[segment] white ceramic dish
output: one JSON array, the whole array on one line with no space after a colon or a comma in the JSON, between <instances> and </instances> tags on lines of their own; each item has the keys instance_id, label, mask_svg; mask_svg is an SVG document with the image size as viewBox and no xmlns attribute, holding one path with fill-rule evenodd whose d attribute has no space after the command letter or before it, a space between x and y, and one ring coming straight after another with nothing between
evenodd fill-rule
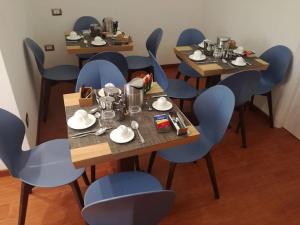
<instances>
[{"instance_id":1,"label":"white ceramic dish","mask_svg":"<svg viewBox=\"0 0 300 225\"><path fill-rule=\"evenodd\" d=\"M75 37L67 36L66 39L72 41L77 41L81 39L82 37L79 35L78 35Z\"/></svg>"},{"instance_id":2,"label":"white ceramic dish","mask_svg":"<svg viewBox=\"0 0 300 225\"><path fill-rule=\"evenodd\" d=\"M189 59L190 59L194 61L202 61L206 59L206 56L205 55L201 55L200 58L195 58L193 54L191 55L189 55Z\"/></svg>"},{"instance_id":3,"label":"white ceramic dish","mask_svg":"<svg viewBox=\"0 0 300 225\"><path fill-rule=\"evenodd\" d=\"M106 45L106 41L103 40L98 42L92 41L91 43L92 45L97 46L102 46Z\"/></svg>"},{"instance_id":4,"label":"white ceramic dish","mask_svg":"<svg viewBox=\"0 0 300 225\"><path fill-rule=\"evenodd\" d=\"M240 51L239 49L235 49L234 51L233 49L233 53L243 55L244 54L244 50Z\"/></svg>"},{"instance_id":5,"label":"white ceramic dish","mask_svg":"<svg viewBox=\"0 0 300 225\"><path fill-rule=\"evenodd\" d=\"M152 104L152 107L157 110L160 111L167 111L173 108L173 106L171 102L167 101L165 104L165 106L161 106L158 101L154 101Z\"/></svg>"},{"instance_id":6,"label":"white ceramic dish","mask_svg":"<svg viewBox=\"0 0 300 225\"><path fill-rule=\"evenodd\" d=\"M128 137L125 138L121 137L119 131L116 129L113 130L110 134L110 139L114 142L120 144L128 143L129 142L134 139L135 135L134 131L130 128L128 128L128 133L129 131Z\"/></svg>"},{"instance_id":7,"label":"white ceramic dish","mask_svg":"<svg viewBox=\"0 0 300 225\"><path fill-rule=\"evenodd\" d=\"M232 63L231 64L235 65L236 66L243 67L247 65L247 63L246 62L238 63L234 60L230 62Z\"/></svg>"},{"instance_id":8,"label":"white ceramic dish","mask_svg":"<svg viewBox=\"0 0 300 225\"><path fill-rule=\"evenodd\" d=\"M69 127L76 130L80 130L88 128L95 124L96 120L96 119L93 115L89 114L88 115L88 123L77 123L79 122L75 120L74 116L70 117L67 122L68 127Z\"/></svg>"},{"instance_id":9,"label":"white ceramic dish","mask_svg":"<svg viewBox=\"0 0 300 225\"><path fill-rule=\"evenodd\" d=\"M104 88L102 88L98 91L98 95L101 97L105 97L105 95ZM121 89L117 89L119 90L119 94L123 93L122 92Z\"/></svg>"}]
</instances>

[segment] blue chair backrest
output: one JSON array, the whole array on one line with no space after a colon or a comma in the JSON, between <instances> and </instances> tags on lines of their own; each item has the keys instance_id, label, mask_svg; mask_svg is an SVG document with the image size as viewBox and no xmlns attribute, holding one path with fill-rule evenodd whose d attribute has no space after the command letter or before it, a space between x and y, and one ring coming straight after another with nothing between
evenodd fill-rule
<instances>
[{"instance_id":1,"label":"blue chair backrest","mask_svg":"<svg viewBox=\"0 0 300 225\"><path fill-rule=\"evenodd\" d=\"M0 157L10 172L12 176L18 177L18 173L20 166L20 160L22 153L22 145L25 133L25 127L22 121L17 117L11 113L5 110L0 109Z\"/></svg>"},{"instance_id":2,"label":"blue chair backrest","mask_svg":"<svg viewBox=\"0 0 300 225\"><path fill-rule=\"evenodd\" d=\"M90 225L157 225L163 217L167 215L170 210L175 198L175 192L168 190L162 190L155 192L149 192L141 193L119 197L114 198L101 201L85 206L83 210L82 209L82 214L86 222Z\"/></svg>"},{"instance_id":3,"label":"blue chair backrest","mask_svg":"<svg viewBox=\"0 0 300 225\"><path fill-rule=\"evenodd\" d=\"M261 73L257 71L243 71L245 72L240 72L233 75L221 81L220 82L219 84L225 85L231 89L235 96L235 106L239 106L244 104L245 103L250 100L251 96L255 94L257 86L258 86L259 80L261 76Z\"/></svg>"},{"instance_id":4,"label":"blue chair backrest","mask_svg":"<svg viewBox=\"0 0 300 225\"><path fill-rule=\"evenodd\" d=\"M83 16L79 18L78 18L75 23L73 27L73 30L78 32L79 31L85 30L89 30L91 24L98 24L98 25L100 24L98 20L96 18L89 16Z\"/></svg>"},{"instance_id":5,"label":"blue chair backrest","mask_svg":"<svg viewBox=\"0 0 300 225\"><path fill-rule=\"evenodd\" d=\"M168 79L164 71L161 67L154 55L149 51L149 54L152 60L152 64L154 71L154 75L155 79L165 92L167 90L168 86Z\"/></svg>"},{"instance_id":6,"label":"blue chair backrest","mask_svg":"<svg viewBox=\"0 0 300 225\"><path fill-rule=\"evenodd\" d=\"M198 44L202 42L205 38L205 37L202 32L194 28L188 28L190 29L186 29L181 33L177 42L177 46L182 46Z\"/></svg>"},{"instance_id":7,"label":"blue chair backrest","mask_svg":"<svg viewBox=\"0 0 300 225\"><path fill-rule=\"evenodd\" d=\"M121 53L117 52L101 52L91 57L88 61L88 62L96 60L106 60L111 62L119 68L119 69L122 73L124 77L127 77L128 73L128 64L126 58Z\"/></svg>"},{"instance_id":8,"label":"blue chair backrest","mask_svg":"<svg viewBox=\"0 0 300 225\"><path fill-rule=\"evenodd\" d=\"M158 48L162 38L163 32L164 31L160 28L157 28L151 33L146 42L146 46L147 50L151 52L154 56L156 56Z\"/></svg>"},{"instance_id":9,"label":"blue chair backrest","mask_svg":"<svg viewBox=\"0 0 300 225\"><path fill-rule=\"evenodd\" d=\"M41 75L45 74L44 73L44 64L45 58L43 50L42 50L36 42L29 38L26 38L24 41L25 45L31 50L35 58L35 60L37 64L38 69Z\"/></svg>"},{"instance_id":10,"label":"blue chair backrest","mask_svg":"<svg viewBox=\"0 0 300 225\"><path fill-rule=\"evenodd\" d=\"M197 98L193 106L195 114L199 123L201 134L210 140L212 144L216 144L221 141L227 128L231 118L234 109L235 99L234 95L230 89L225 86L221 85L216 85L206 90L201 94Z\"/></svg>"},{"instance_id":11,"label":"blue chair backrest","mask_svg":"<svg viewBox=\"0 0 300 225\"><path fill-rule=\"evenodd\" d=\"M264 60L269 63L269 67L266 71L262 71L262 75L265 80L268 80L275 85L276 84L280 83L284 78L288 71L290 65L292 61L292 53L291 51L288 47L280 45L278 45L269 49L263 53L260 57Z\"/></svg>"},{"instance_id":12,"label":"blue chair backrest","mask_svg":"<svg viewBox=\"0 0 300 225\"><path fill-rule=\"evenodd\" d=\"M107 83L112 83L117 87L123 87L126 82L126 81L123 75L117 67L112 63L108 61L104 60L96 60L88 63L84 65L79 74L76 85L76 91L78 92L81 86L82 87L83 86L97 88L97 89L101 88Z\"/></svg>"}]
</instances>

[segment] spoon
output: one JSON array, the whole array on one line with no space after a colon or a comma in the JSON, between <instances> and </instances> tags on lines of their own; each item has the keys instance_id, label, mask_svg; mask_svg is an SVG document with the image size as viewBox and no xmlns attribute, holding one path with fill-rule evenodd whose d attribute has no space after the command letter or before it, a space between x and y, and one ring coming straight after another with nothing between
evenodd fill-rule
<instances>
[{"instance_id":1,"label":"spoon","mask_svg":"<svg viewBox=\"0 0 300 225\"><path fill-rule=\"evenodd\" d=\"M91 135L99 136L105 133L107 129L108 130L114 128L112 127L108 127L110 128L104 127L101 128L95 132L84 133L80 135L75 135L70 137L74 139L77 138L79 138Z\"/></svg>"},{"instance_id":2,"label":"spoon","mask_svg":"<svg viewBox=\"0 0 300 225\"><path fill-rule=\"evenodd\" d=\"M141 143L145 143L145 141L141 134L141 132L140 134L138 127L139 129L139 125L138 122L133 120L131 123L131 125L132 129L136 130L138 134L141 141Z\"/></svg>"}]
</instances>

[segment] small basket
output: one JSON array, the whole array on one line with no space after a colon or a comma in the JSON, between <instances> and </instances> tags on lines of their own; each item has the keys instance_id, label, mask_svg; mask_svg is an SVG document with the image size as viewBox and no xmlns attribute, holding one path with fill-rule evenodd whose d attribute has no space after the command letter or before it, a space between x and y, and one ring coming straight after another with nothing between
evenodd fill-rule
<instances>
[{"instance_id":1,"label":"small basket","mask_svg":"<svg viewBox=\"0 0 300 225\"><path fill-rule=\"evenodd\" d=\"M79 103L80 107L93 106L93 88L91 87L81 87L80 90L80 94Z\"/></svg>"}]
</instances>

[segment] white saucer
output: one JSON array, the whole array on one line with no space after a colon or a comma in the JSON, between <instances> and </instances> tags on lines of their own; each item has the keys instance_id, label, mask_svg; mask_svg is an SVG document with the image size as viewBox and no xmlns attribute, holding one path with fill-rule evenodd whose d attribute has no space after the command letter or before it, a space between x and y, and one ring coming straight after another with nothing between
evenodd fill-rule
<instances>
[{"instance_id":1,"label":"white saucer","mask_svg":"<svg viewBox=\"0 0 300 225\"><path fill-rule=\"evenodd\" d=\"M242 52L237 49L236 49L232 51L234 52L233 53L241 55L245 54L244 53L244 49Z\"/></svg>"},{"instance_id":2,"label":"white saucer","mask_svg":"<svg viewBox=\"0 0 300 225\"><path fill-rule=\"evenodd\" d=\"M173 106L172 103L167 101L166 104L166 106L161 107L160 105L159 107L158 101L156 101L152 103L152 107L157 110L160 111L167 111L171 109L172 109Z\"/></svg>"},{"instance_id":3,"label":"white saucer","mask_svg":"<svg viewBox=\"0 0 300 225\"><path fill-rule=\"evenodd\" d=\"M79 35L78 35L75 37L67 36L66 39L72 41L77 41L81 39L82 37Z\"/></svg>"},{"instance_id":4,"label":"white saucer","mask_svg":"<svg viewBox=\"0 0 300 225\"><path fill-rule=\"evenodd\" d=\"M102 88L98 91L98 95L101 97L105 97L105 95L104 88ZM123 93L122 92L122 90L121 89L117 89L119 90L119 94Z\"/></svg>"},{"instance_id":5,"label":"white saucer","mask_svg":"<svg viewBox=\"0 0 300 225\"><path fill-rule=\"evenodd\" d=\"M189 55L189 59L193 60L194 61L202 61L206 59L206 56L205 55L201 55L201 57L199 58L194 58L193 54L191 55Z\"/></svg>"},{"instance_id":6,"label":"white saucer","mask_svg":"<svg viewBox=\"0 0 300 225\"><path fill-rule=\"evenodd\" d=\"M135 137L135 133L134 132L130 127L128 132L131 133L128 136L128 138L123 138L119 136L117 129L114 129L110 134L110 138L113 142L121 144L130 142Z\"/></svg>"},{"instance_id":7,"label":"white saucer","mask_svg":"<svg viewBox=\"0 0 300 225\"><path fill-rule=\"evenodd\" d=\"M89 120L88 118L89 122L88 124L79 124L76 120L75 122L74 117L70 117L67 122L67 125L71 128L76 130L80 130L88 128L95 124L96 120L96 119L93 115L89 114L88 113Z\"/></svg>"},{"instance_id":8,"label":"white saucer","mask_svg":"<svg viewBox=\"0 0 300 225\"><path fill-rule=\"evenodd\" d=\"M99 42L92 41L91 44L95 46L102 46L106 45L106 41L102 40L103 41Z\"/></svg>"},{"instance_id":9,"label":"white saucer","mask_svg":"<svg viewBox=\"0 0 300 225\"><path fill-rule=\"evenodd\" d=\"M230 62L232 63L230 64L232 64L236 66L242 67L248 65L246 64L248 63L244 62L241 64L237 64L235 60L234 60Z\"/></svg>"}]
</instances>

